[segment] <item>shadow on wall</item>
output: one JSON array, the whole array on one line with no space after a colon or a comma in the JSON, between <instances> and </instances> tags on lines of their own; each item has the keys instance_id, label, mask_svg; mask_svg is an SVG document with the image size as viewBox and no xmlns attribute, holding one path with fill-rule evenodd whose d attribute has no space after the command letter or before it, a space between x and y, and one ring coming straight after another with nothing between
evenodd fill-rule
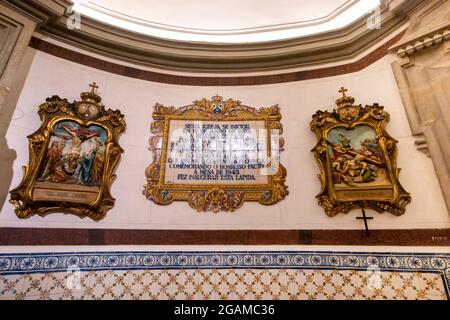
<instances>
[{"instance_id":1,"label":"shadow on wall","mask_svg":"<svg viewBox=\"0 0 450 320\"><path fill-rule=\"evenodd\" d=\"M0 212L9 198L9 193L13 176L13 164L17 156L16 151L9 148L6 137L6 134L16 111L19 98L36 53L33 49L27 48L21 60L18 59L8 60L8 70L14 70L7 73L0 74L0 81L2 81L0 88ZM23 111L21 116L13 120L18 121L23 115Z\"/></svg>"},{"instance_id":2,"label":"shadow on wall","mask_svg":"<svg viewBox=\"0 0 450 320\"><path fill-rule=\"evenodd\" d=\"M9 191L11 183L13 176L13 163L17 156L16 151L9 149L5 135L6 133L6 128L1 127L0 132L0 211L2 210L5 204L9 199Z\"/></svg>"}]
</instances>

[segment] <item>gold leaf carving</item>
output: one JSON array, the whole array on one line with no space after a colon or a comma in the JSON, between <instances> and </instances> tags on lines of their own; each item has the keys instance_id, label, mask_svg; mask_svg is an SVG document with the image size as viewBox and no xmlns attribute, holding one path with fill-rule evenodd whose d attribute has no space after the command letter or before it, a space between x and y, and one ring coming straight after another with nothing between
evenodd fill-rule
<instances>
[{"instance_id":1,"label":"gold leaf carving","mask_svg":"<svg viewBox=\"0 0 450 320\"><path fill-rule=\"evenodd\" d=\"M318 142L312 151L318 163L320 171L318 175L321 183L321 190L317 197L319 205L323 207L328 216L334 216L341 212L346 213L355 208L370 208L380 212L387 211L397 216L405 213L406 207L411 201L409 193L404 190L399 181L399 170L396 165L397 157L397 141L386 132L386 125L390 118L389 114L378 104L363 106L354 104L355 98L346 95L347 89L341 88L342 97L336 101L337 108L332 111L317 111L313 116L310 124L311 130L315 132ZM366 137L365 144L372 143L376 148L376 158L373 151L354 150L351 145L344 146L346 137L344 135L340 144L329 141L329 135L333 130L342 129L349 133L363 126L370 127L376 135L370 142ZM385 185L369 184L377 179L376 170L382 170L386 172ZM336 154L328 150L336 148ZM372 180L363 180L372 175ZM339 190L335 184L340 184ZM367 172L367 176L362 175Z\"/></svg>"},{"instance_id":2,"label":"gold leaf carving","mask_svg":"<svg viewBox=\"0 0 450 320\"><path fill-rule=\"evenodd\" d=\"M10 201L15 207L16 215L22 219L28 218L34 215L44 216L54 212L59 212L77 215L81 218L88 217L95 221L103 219L108 211L114 206L115 200L111 195L110 189L115 177L114 172L120 160L122 150L118 143L118 137L126 128L124 117L119 110L106 110L101 103L101 98L94 92L98 86L94 83L90 92L81 93L82 100L70 103L65 99L55 96L46 99L46 103L40 104L38 112L42 121L41 127L34 133L29 136L29 146L30 158L28 166L24 167L24 178L18 187L10 191L11 196ZM86 128L91 125L97 125L107 131L107 139L105 143L105 153L102 168L97 178L98 190L96 199L86 200L82 197L76 201L71 198L70 190L64 196L54 195L64 193L56 187L53 189L49 186L42 192L46 194L53 193L53 198L47 198L43 196L37 200L35 199L36 185L46 154L54 129L55 124L62 121L70 121L77 124L82 128ZM90 108L78 108L83 104ZM84 110L83 114L79 110Z\"/></svg>"},{"instance_id":3,"label":"gold leaf carving","mask_svg":"<svg viewBox=\"0 0 450 320\"><path fill-rule=\"evenodd\" d=\"M167 143L168 135L168 124L170 120L185 119L196 121L222 121L263 120L267 125L267 130L277 130L279 134L279 153L283 150L284 140L281 136L283 129L280 122L281 116L280 109L277 105L265 108L255 108L244 105L238 100L231 99L225 99L217 95L209 99L203 98L181 108L167 107L160 104L155 105L153 115L154 121L151 125L150 149L153 154L153 161L146 170L147 183L144 187L144 195L150 200L160 205L167 205L175 201L187 201L192 208L200 212L205 211L210 211L214 212L225 211L231 212L241 207L245 201L256 201L264 205L272 205L284 199L289 193L285 184L286 176L286 169L280 164L276 173L270 175L268 184L260 186L246 186L231 184L221 184L214 186L208 186L191 184L181 185L164 185L164 178L163 147Z\"/></svg>"}]
</instances>

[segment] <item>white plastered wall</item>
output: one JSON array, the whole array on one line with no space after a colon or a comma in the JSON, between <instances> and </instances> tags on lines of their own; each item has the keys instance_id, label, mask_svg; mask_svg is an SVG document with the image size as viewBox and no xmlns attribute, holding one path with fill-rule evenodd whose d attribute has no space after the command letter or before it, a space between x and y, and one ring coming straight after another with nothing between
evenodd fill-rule
<instances>
[{"instance_id":1,"label":"white plastered wall","mask_svg":"<svg viewBox=\"0 0 450 320\"><path fill-rule=\"evenodd\" d=\"M401 169L400 180L413 199L405 215L399 217L367 211L376 218L370 222L370 228L378 229L449 228L450 221L431 160L415 148L413 139L390 65L395 57L388 55L362 71L335 77L271 85L224 87L208 87L169 85L133 79L93 69L37 51L7 134L8 148L16 150L18 156L14 163L14 175L10 189L18 185L22 177L22 166L28 163L28 142L26 137L40 126L37 108L46 98L55 94L70 100L79 99L79 93L88 89L88 84L95 81L100 85L100 93L106 106L114 109L118 108L125 114L128 127L120 142L125 151L117 172L117 178L112 188L112 194L117 199L116 205L100 223L70 215L53 214L44 218L34 217L27 220L20 220L15 216L13 206L6 202L0 213L0 227L154 229L359 229L363 227L362 222L354 218L361 213L357 210L331 218L327 217L315 198L321 186L317 177L318 167L311 150L317 141L309 126L311 115L318 109L332 109L339 95L337 91L341 86L347 87L357 103L368 104L379 102L392 116L387 130L399 143L398 165ZM287 183L290 193L285 200L276 205L267 207L256 203L245 203L242 208L232 213L199 213L192 209L184 202L174 203L168 206L158 206L147 200L142 193L145 182L145 169L153 157L148 149L149 130L153 108L156 102L166 105L183 106L203 97L209 98L216 94L241 100L243 104L258 107L280 104L286 148L282 155L282 162L288 170Z\"/></svg>"}]
</instances>

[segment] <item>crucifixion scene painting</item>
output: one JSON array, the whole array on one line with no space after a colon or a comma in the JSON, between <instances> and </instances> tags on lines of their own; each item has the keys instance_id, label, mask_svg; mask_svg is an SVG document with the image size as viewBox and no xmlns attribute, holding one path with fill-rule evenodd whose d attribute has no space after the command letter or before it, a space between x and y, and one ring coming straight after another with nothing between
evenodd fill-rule
<instances>
[{"instance_id":1,"label":"crucifixion scene painting","mask_svg":"<svg viewBox=\"0 0 450 320\"><path fill-rule=\"evenodd\" d=\"M91 188L98 188L101 184L105 158L105 145L107 137L107 133L105 129L97 125L92 125L88 127L81 127L76 121L61 121L54 125L54 132L50 140L49 145L44 157L38 180L41 187L45 184L52 184L53 189L56 184L71 184Z\"/></svg>"},{"instance_id":2,"label":"crucifixion scene painting","mask_svg":"<svg viewBox=\"0 0 450 320\"><path fill-rule=\"evenodd\" d=\"M125 119L120 110L106 109L96 91L99 87L94 83L90 85L91 90L80 94L81 100L70 103L67 99L63 99L56 95L46 98L46 102L39 106L38 113L42 121L41 127L32 134L28 136L30 153L28 166L24 166L24 177L19 186L10 191L11 195L10 201L15 207L16 216L24 220L34 215L44 216L48 214L59 212L76 215L81 218L88 217L95 221L103 219L108 211L114 207L115 201L111 194L110 187L116 177L114 173L123 151L118 142L118 138L126 127Z\"/></svg>"}]
</instances>

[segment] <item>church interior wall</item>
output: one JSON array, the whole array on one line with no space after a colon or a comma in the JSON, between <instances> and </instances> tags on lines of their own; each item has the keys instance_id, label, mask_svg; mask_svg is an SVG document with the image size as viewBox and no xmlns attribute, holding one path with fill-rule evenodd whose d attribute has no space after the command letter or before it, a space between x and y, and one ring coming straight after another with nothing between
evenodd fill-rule
<instances>
[{"instance_id":1,"label":"church interior wall","mask_svg":"<svg viewBox=\"0 0 450 320\"><path fill-rule=\"evenodd\" d=\"M95 222L70 215L53 214L43 218L36 216L26 220L17 220L12 204L4 203L0 216L1 227L124 229L244 230L267 229L362 229L364 223L354 218L361 213L357 210L329 218L317 204L315 196L320 190L320 183L317 177L318 168L311 150L316 142L314 134L310 131L309 122L316 110L333 109L335 100L339 97L338 89L344 85L359 104L381 103L391 116L387 131L399 142L398 165L401 169L400 180L413 199L404 216L396 217L388 213L380 214L368 210L375 219L369 223L372 229L450 228L450 220L431 159L416 149L391 66L396 57L390 53L361 71L332 77L276 84L245 86L193 86L166 84L129 78L87 67L37 50L6 135L8 146L17 153L10 189L18 184L22 178L22 166L28 163L28 143L26 137L37 129L40 123L36 108L48 97L55 95L73 100L79 99L78 93L86 90L89 83L95 81L100 85L99 93L107 107L121 110L125 115L128 127L119 140L125 151L117 172L117 180L113 183L112 194L117 199L116 205L101 222ZM148 148L149 144L151 116L155 103L179 107L201 98L210 98L217 94L225 98L239 99L243 104L259 107L277 104L281 107L282 121L286 145L280 162L287 168L287 183L290 193L284 201L272 206L264 206L254 203L245 203L241 209L231 213L199 213L192 209L184 202L176 202L168 206L160 206L148 201L142 193L145 178L144 171L151 161L152 155Z\"/></svg>"},{"instance_id":2,"label":"church interior wall","mask_svg":"<svg viewBox=\"0 0 450 320\"><path fill-rule=\"evenodd\" d=\"M441 34L441 21L448 21L448 1L384 1L381 13L383 28L376 31L364 21L333 32L336 39L325 33L308 43L299 38L278 47L276 42L257 47L241 47L248 51L213 51L211 47L189 42L177 44L149 38L83 18L82 30L66 32L69 0L12 1L0 3L0 38L9 33L8 41L0 45L0 69L7 65L7 71L0 75L0 299L184 299L188 300L229 299L251 300L264 299L423 299L450 300L450 236L449 193L444 190L448 170L443 151L448 150L448 126L441 125L448 117L419 117L433 114L447 115L445 88L448 71L448 30ZM242 104L258 108L280 105L285 145L280 160L287 170L286 184L290 195L271 207L250 201L234 212L197 212L184 201L161 207L144 197L145 171L154 157L149 149L150 127L154 105L181 107L203 98L211 99L215 95L240 100ZM29 144L27 137L40 127L38 106L54 95L74 101L95 81L99 86L98 93L107 109L119 109L125 116L128 128L118 141L124 150L111 191L117 202L102 221L60 213L18 219L7 193L22 181L24 166L28 164ZM362 106L380 103L390 115L387 131L398 143L399 181L412 198L404 215L396 216L367 209L369 232L365 231L360 209L328 217L316 199L321 187L318 164L312 151L318 140L310 128L311 117L318 110L334 110L341 86ZM236 59L225 73L219 60L244 53L255 54L255 60ZM274 55L294 49L293 60L284 58L274 61ZM157 43L164 56L147 54ZM188 55L186 62L178 60L193 49L199 56ZM427 127L437 129L427 135ZM424 64L428 73L421 72Z\"/></svg>"}]
</instances>

